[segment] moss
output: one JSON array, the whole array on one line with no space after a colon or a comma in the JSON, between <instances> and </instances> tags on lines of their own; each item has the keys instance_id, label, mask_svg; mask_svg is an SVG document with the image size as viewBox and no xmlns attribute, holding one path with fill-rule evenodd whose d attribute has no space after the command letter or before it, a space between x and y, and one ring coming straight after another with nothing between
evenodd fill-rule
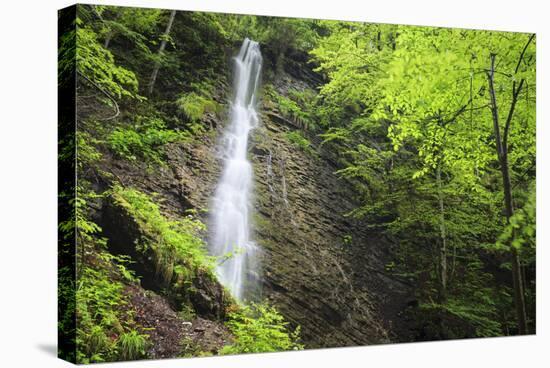
<instances>
[{"instance_id":1,"label":"moss","mask_svg":"<svg viewBox=\"0 0 550 368\"><path fill-rule=\"evenodd\" d=\"M190 285L194 277L200 273L205 274L210 278L215 279L214 273L215 259L207 254L205 242L199 237L206 229L205 225L191 214L179 220L171 220L161 214L159 206L147 195L135 189L115 185L112 190L112 194L115 204L124 208L146 234L137 245L139 251L146 254L150 249L154 255L157 273L166 284L171 284L179 288L186 285Z\"/></svg>"},{"instance_id":2,"label":"moss","mask_svg":"<svg viewBox=\"0 0 550 368\"><path fill-rule=\"evenodd\" d=\"M309 154L315 154L315 151L312 146L310 141L301 133L298 131L288 131L285 136L286 138L289 142L303 151Z\"/></svg>"}]
</instances>

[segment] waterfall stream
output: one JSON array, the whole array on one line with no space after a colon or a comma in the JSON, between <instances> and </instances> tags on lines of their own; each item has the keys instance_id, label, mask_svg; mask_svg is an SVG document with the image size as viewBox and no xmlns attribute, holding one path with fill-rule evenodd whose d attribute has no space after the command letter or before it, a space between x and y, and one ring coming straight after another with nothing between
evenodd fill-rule
<instances>
[{"instance_id":1,"label":"waterfall stream","mask_svg":"<svg viewBox=\"0 0 550 368\"><path fill-rule=\"evenodd\" d=\"M217 269L218 276L222 284L229 289L234 297L240 301L246 299L249 290L255 289L257 277L253 277L257 272L257 247L252 238L250 218L251 206L250 200L253 183L253 173L252 166L247 157L249 133L259 123L256 94L259 84L262 60L259 44L246 38L238 54L234 59L234 72L233 99L230 110L230 122L225 131L222 140L224 165L222 173L213 199L212 228L210 244L211 253L220 258Z\"/></svg>"}]
</instances>

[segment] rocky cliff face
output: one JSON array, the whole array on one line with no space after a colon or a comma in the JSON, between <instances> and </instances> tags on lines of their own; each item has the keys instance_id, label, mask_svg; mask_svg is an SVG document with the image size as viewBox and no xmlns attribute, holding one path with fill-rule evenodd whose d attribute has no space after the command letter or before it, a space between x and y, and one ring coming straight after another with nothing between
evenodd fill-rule
<instances>
[{"instance_id":1,"label":"rocky cliff face","mask_svg":"<svg viewBox=\"0 0 550 368\"><path fill-rule=\"evenodd\" d=\"M330 155L313 142L312 150L305 151L288 140L287 132L298 129L292 122L284 118L274 106L262 108L261 125L254 131L249 150L254 167L254 216L255 238L262 250L262 271L260 276L262 283L262 297L268 298L291 323L300 325L304 342L310 348L362 345L407 340L407 324L403 312L412 300L409 286L402 280L388 276L384 266L391 261L390 244L378 234L367 231L361 221L346 217L346 213L357 207L356 194L351 184L335 175L338 165ZM203 118L205 125L213 127L211 131L194 144L173 144L166 148L167 166L151 172L144 169L138 171L122 161L110 160L108 171L113 172L123 184L130 184L150 193L159 193L163 199L161 205L167 216L182 216L187 209L197 209L207 223L209 202L222 168L218 153L218 138L228 120L222 115L209 114ZM300 73L278 75L275 88L284 96L290 89L314 88L315 81L311 71L303 66L297 69L295 59L292 70ZM225 104L230 89L225 85L220 86L218 100Z\"/></svg>"}]
</instances>

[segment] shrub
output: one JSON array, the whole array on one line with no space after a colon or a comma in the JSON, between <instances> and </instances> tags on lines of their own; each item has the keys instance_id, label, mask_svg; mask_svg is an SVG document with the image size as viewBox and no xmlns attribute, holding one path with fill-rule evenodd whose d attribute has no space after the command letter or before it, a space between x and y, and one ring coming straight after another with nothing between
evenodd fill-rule
<instances>
[{"instance_id":1,"label":"shrub","mask_svg":"<svg viewBox=\"0 0 550 368\"><path fill-rule=\"evenodd\" d=\"M300 327L292 331L289 329L288 324L275 308L265 303L253 303L247 306L243 306L237 311L229 314L230 320L226 323L234 336L234 340L233 344L225 346L220 350L220 354L233 354L248 353L271 352L291 350L300 350L304 348L299 342Z\"/></svg>"},{"instance_id":2,"label":"shrub","mask_svg":"<svg viewBox=\"0 0 550 368\"><path fill-rule=\"evenodd\" d=\"M77 322L77 363L101 362L118 358L118 343L117 336L122 336L134 323L130 312L123 307L127 304L127 298L123 292L124 284L120 281L128 277L135 281L134 274L125 267L126 259L112 255L104 251L99 251L89 262L94 264L93 268L86 264L81 264L80 274L77 281L76 298Z\"/></svg>"},{"instance_id":3,"label":"shrub","mask_svg":"<svg viewBox=\"0 0 550 368\"><path fill-rule=\"evenodd\" d=\"M180 97L177 101L178 106L180 109L191 122L196 122L200 120L206 112L218 112L219 106L210 96L206 96L195 92L191 92Z\"/></svg>"},{"instance_id":4,"label":"shrub","mask_svg":"<svg viewBox=\"0 0 550 368\"><path fill-rule=\"evenodd\" d=\"M142 159L149 163L164 164L163 158L164 154L163 150L163 146L169 143L179 141L183 141L189 136L183 132L167 129L164 121L154 118L150 119L138 118L136 126L126 127L118 127L110 134L107 140L108 145L118 156L134 162L138 159Z\"/></svg>"},{"instance_id":5,"label":"shrub","mask_svg":"<svg viewBox=\"0 0 550 368\"><path fill-rule=\"evenodd\" d=\"M297 131L290 131L286 133L286 137L290 143L294 144L296 146L305 152L312 154L315 152L312 146L311 147L311 142L299 132Z\"/></svg>"},{"instance_id":6,"label":"shrub","mask_svg":"<svg viewBox=\"0 0 550 368\"><path fill-rule=\"evenodd\" d=\"M146 351L148 339L148 335L141 334L134 330L130 331L130 332L122 334L117 341L117 345L119 353L119 358L122 360L133 360L140 359L146 357Z\"/></svg>"}]
</instances>

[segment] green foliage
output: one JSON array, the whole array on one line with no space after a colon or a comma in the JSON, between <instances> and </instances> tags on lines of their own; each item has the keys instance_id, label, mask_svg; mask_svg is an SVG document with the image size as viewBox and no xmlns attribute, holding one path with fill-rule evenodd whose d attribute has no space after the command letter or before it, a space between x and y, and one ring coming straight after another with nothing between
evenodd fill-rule
<instances>
[{"instance_id":1,"label":"green foliage","mask_svg":"<svg viewBox=\"0 0 550 368\"><path fill-rule=\"evenodd\" d=\"M97 34L91 29L85 27L80 19L77 19L76 44L76 62L78 72L114 97L119 98L124 97L137 98L138 82L134 73L122 67L116 65L114 58L111 52L100 45Z\"/></svg>"},{"instance_id":2,"label":"green foliage","mask_svg":"<svg viewBox=\"0 0 550 368\"><path fill-rule=\"evenodd\" d=\"M102 155L95 146L99 142L88 133L81 130L76 131L77 151L76 149L78 169L81 169L85 166L87 166L101 159Z\"/></svg>"},{"instance_id":3,"label":"green foliage","mask_svg":"<svg viewBox=\"0 0 550 368\"><path fill-rule=\"evenodd\" d=\"M482 305L475 305L465 304L460 301L450 301L445 305L431 304L420 305L420 310L424 313L428 314L435 313L440 315L443 320L447 320L443 327L444 338L448 338L452 339L456 338L479 337L493 337L502 335L501 325L495 320L497 316L494 315L491 310ZM435 327L434 325L433 329L441 329L441 326Z\"/></svg>"},{"instance_id":4,"label":"green foliage","mask_svg":"<svg viewBox=\"0 0 550 368\"><path fill-rule=\"evenodd\" d=\"M107 139L108 146L120 157L133 161L140 159L148 163L160 165L164 164L163 158L164 158L163 146L169 143L186 140L190 135L187 133L166 128L166 124L162 120L155 118L149 118L137 117L135 125L127 127L118 127L111 133Z\"/></svg>"},{"instance_id":5,"label":"green foliage","mask_svg":"<svg viewBox=\"0 0 550 368\"><path fill-rule=\"evenodd\" d=\"M73 292L73 299L75 303L77 324L76 335L76 358L78 363L87 363L126 359L125 344L119 344L119 338L126 334L135 334L133 318L131 310L127 308L128 301L124 289L124 283L135 283L137 279L133 272L126 267L130 261L128 257L113 255L106 251L106 240L100 237L101 229L98 225L89 219L89 201L101 196L85 189L87 183L81 181L77 187L77 194L75 201L76 221L62 223L60 227L63 233L69 236L75 232L75 225L78 251L77 258L77 277L75 287L62 292ZM66 287L71 287L69 281Z\"/></svg>"},{"instance_id":6,"label":"green foliage","mask_svg":"<svg viewBox=\"0 0 550 368\"><path fill-rule=\"evenodd\" d=\"M376 84L382 73L382 67L391 54L391 46L392 40L395 36L395 26L347 22L322 21L323 25L327 30L328 35L320 39L318 45L309 52L314 61L319 65L316 70L328 77L328 82L322 85L320 89L320 97L323 102L318 108L317 112L320 119L320 124L327 128L337 126L358 114L364 109L370 108L381 97L381 92Z\"/></svg>"},{"instance_id":7,"label":"green foliage","mask_svg":"<svg viewBox=\"0 0 550 368\"><path fill-rule=\"evenodd\" d=\"M128 358L125 342L119 340L127 334L132 335L136 333L132 329L134 324L131 312L124 307L128 302L127 297L123 292L124 286L122 282L126 277L133 281L135 280L134 274L125 267L127 260L110 254L104 251L95 252L93 263L88 259L85 263L81 261L76 292L77 330L77 362L84 363L101 362Z\"/></svg>"},{"instance_id":8,"label":"green foliage","mask_svg":"<svg viewBox=\"0 0 550 368\"><path fill-rule=\"evenodd\" d=\"M200 269L212 275L215 263L212 257L208 256L204 242L200 236L206 229L205 225L190 214L182 219L174 220L169 219L162 215L158 205L151 200L147 195L135 189L115 185L112 189L112 196L116 204L126 209L133 218L139 223L141 228L145 230L147 234L138 245L138 249L143 252L152 251L154 255L156 264L156 271L163 281L168 284L173 282L177 286L182 286L186 284L190 284L193 278Z\"/></svg>"},{"instance_id":9,"label":"green foliage","mask_svg":"<svg viewBox=\"0 0 550 368\"><path fill-rule=\"evenodd\" d=\"M269 106L271 104L285 117L304 130L315 130L317 127L315 122L316 118L315 113L316 95L311 89L298 90L292 89L288 91L288 97L280 94L274 89L272 85L266 85L263 89L264 96L268 101L265 103Z\"/></svg>"},{"instance_id":10,"label":"green foliage","mask_svg":"<svg viewBox=\"0 0 550 368\"><path fill-rule=\"evenodd\" d=\"M529 196L527 203L520 209L516 211L498 238L496 244L497 248L502 249L509 249L511 245L520 251L527 251L530 249L534 250L536 243L536 193L534 189Z\"/></svg>"},{"instance_id":11,"label":"green foliage","mask_svg":"<svg viewBox=\"0 0 550 368\"><path fill-rule=\"evenodd\" d=\"M286 138L287 138L289 142L293 144L305 152L311 154L315 154L315 151L312 146L310 141L303 135L298 131L288 131L286 134Z\"/></svg>"},{"instance_id":12,"label":"green foliage","mask_svg":"<svg viewBox=\"0 0 550 368\"><path fill-rule=\"evenodd\" d=\"M193 320L196 316L196 312L192 306L191 305L183 304L180 311L179 310L178 315L182 320L186 321L190 321Z\"/></svg>"},{"instance_id":13,"label":"green foliage","mask_svg":"<svg viewBox=\"0 0 550 368\"><path fill-rule=\"evenodd\" d=\"M98 195L91 191L85 189L86 182L82 181L76 188L75 196L69 199L69 203L74 213L74 217L68 219L59 223L59 228L64 237L65 240L73 241L76 235L77 242L90 242L93 240L93 236L101 231L101 228L95 223L88 218L89 209L88 204L89 201L99 197Z\"/></svg>"},{"instance_id":14,"label":"green foliage","mask_svg":"<svg viewBox=\"0 0 550 368\"><path fill-rule=\"evenodd\" d=\"M300 350L304 348L299 342L300 327L292 331L288 328L288 324L276 309L265 303L253 303L247 306L243 306L237 311L230 314L230 320L226 323L235 338L234 342L230 345L225 346L220 352L220 354L231 354L250 353L271 352L291 350Z\"/></svg>"},{"instance_id":15,"label":"green foliage","mask_svg":"<svg viewBox=\"0 0 550 368\"><path fill-rule=\"evenodd\" d=\"M196 123L202 118L205 113L210 112L217 112L220 108L217 102L214 101L211 96L194 92L190 92L181 96L177 101L178 106L180 109L190 121Z\"/></svg>"},{"instance_id":16,"label":"green foliage","mask_svg":"<svg viewBox=\"0 0 550 368\"><path fill-rule=\"evenodd\" d=\"M75 72L76 44L76 26L74 17L70 14L71 20L65 19L66 22L70 22L70 27L66 27L64 33L59 37L58 52L58 80L61 86L71 81ZM67 14L60 14L65 18L67 17Z\"/></svg>"},{"instance_id":17,"label":"green foliage","mask_svg":"<svg viewBox=\"0 0 550 368\"><path fill-rule=\"evenodd\" d=\"M117 347L120 352L120 358L123 360L133 360L145 358L147 356L146 351L148 339L148 335L141 334L134 330L123 334L119 338L117 342Z\"/></svg>"},{"instance_id":18,"label":"green foliage","mask_svg":"<svg viewBox=\"0 0 550 368\"><path fill-rule=\"evenodd\" d=\"M382 230L400 245L394 252L397 259L391 266L391 272L416 280L421 285L417 291L420 301L436 299L441 281L440 250L444 228L447 254L449 301L433 307L472 327L475 336L489 336L511 332L507 324L512 308L511 298L495 291L504 289L483 271L500 266L492 255L509 248L508 243L522 250L523 265L532 272L535 231L534 205L529 205L526 188L533 179L533 161L535 145L534 92L535 76L534 43L527 43L531 35L425 27L378 25L327 21L328 32L310 52L328 83L321 85L316 114L323 129L324 147L336 152L344 168L337 172L354 184L361 195L363 204L349 214L364 219L368 227ZM522 90L510 127L509 141L512 181L517 180L514 195L520 208L506 227L502 215L502 189L494 143L493 121L488 104L487 74L491 52L500 60L496 72L497 96L503 122L514 91L522 77L529 87ZM517 64L522 52L524 63Z\"/></svg>"}]
</instances>

